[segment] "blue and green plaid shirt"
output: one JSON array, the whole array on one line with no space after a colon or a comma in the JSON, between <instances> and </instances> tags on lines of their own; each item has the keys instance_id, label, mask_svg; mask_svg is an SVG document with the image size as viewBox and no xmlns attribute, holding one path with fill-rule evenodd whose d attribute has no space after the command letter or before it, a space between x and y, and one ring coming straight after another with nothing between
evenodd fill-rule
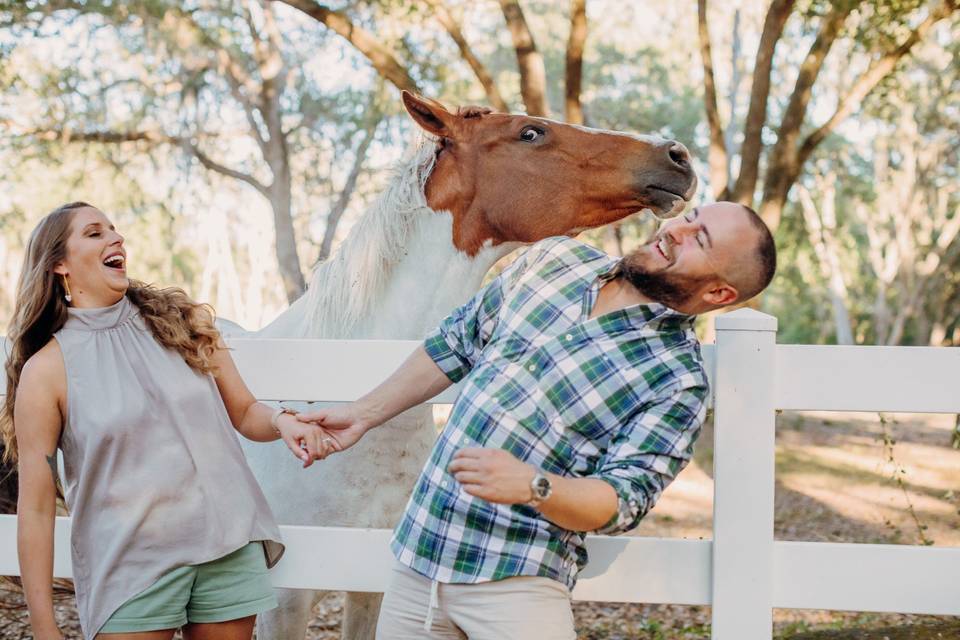
<instances>
[{"instance_id":1,"label":"blue and green plaid shirt","mask_svg":"<svg viewBox=\"0 0 960 640\"><path fill-rule=\"evenodd\" d=\"M597 533L621 533L636 527L667 485L688 462L705 414L708 389L692 318L656 303L636 305L589 319L601 285L617 274L618 261L587 245L566 237L547 239L533 246L466 304L451 313L425 341L426 351L454 383L465 378L464 386L420 476L391 542L397 560L429 579L447 583L476 583L523 575L550 577L572 588L587 559L583 534L558 527L529 506L494 504L467 494L447 470L454 453L462 447L498 447L545 471L569 477L598 478L611 484L619 496L619 510Z\"/></svg>"}]
</instances>

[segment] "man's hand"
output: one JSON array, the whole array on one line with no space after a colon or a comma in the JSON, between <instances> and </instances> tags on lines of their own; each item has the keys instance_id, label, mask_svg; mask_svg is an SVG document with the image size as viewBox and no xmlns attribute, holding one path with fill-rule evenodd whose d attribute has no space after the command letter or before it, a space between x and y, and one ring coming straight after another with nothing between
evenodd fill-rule
<instances>
[{"instance_id":1,"label":"man's hand","mask_svg":"<svg viewBox=\"0 0 960 640\"><path fill-rule=\"evenodd\" d=\"M294 455L303 462L303 468L309 467L316 460L321 460L331 453L341 450L338 441L327 432L316 424L306 424L294 418L288 414L282 414L276 422L282 439Z\"/></svg>"},{"instance_id":2,"label":"man's hand","mask_svg":"<svg viewBox=\"0 0 960 640\"><path fill-rule=\"evenodd\" d=\"M507 451L493 448L464 448L455 453L448 469L468 494L494 503L507 504L517 504L529 502L533 496L531 486L536 470L532 465L522 462Z\"/></svg>"},{"instance_id":3,"label":"man's hand","mask_svg":"<svg viewBox=\"0 0 960 640\"><path fill-rule=\"evenodd\" d=\"M336 442L336 452L342 451L352 446L373 426L360 409L356 403L327 408L312 412L299 413L295 418L304 423L312 423L315 427L321 427L324 432Z\"/></svg>"}]
</instances>

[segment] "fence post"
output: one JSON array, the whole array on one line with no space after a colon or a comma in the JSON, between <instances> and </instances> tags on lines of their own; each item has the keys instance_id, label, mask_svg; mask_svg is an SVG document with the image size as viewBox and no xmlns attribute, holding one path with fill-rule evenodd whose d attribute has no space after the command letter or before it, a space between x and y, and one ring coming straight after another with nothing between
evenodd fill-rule
<instances>
[{"instance_id":1,"label":"fence post","mask_svg":"<svg viewBox=\"0 0 960 640\"><path fill-rule=\"evenodd\" d=\"M772 636L772 586L775 444L774 369L777 318L749 309L742 309L716 317L716 369L714 379L714 492L712 586L712 640L769 640Z\"/></svg>"}]
</instances>

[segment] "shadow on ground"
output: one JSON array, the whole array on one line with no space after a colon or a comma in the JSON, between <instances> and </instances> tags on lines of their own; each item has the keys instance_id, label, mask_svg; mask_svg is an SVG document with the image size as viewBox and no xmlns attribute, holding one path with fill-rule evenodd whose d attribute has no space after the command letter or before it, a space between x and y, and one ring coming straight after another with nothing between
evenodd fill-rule
<instances>
[{"instance_id":1,"label":"shadow on ground","mask_svg":"<svg viewBox=\"0 0 960 640\"><path fill-rule=\"evenodd\" d=\"M865 630L852 629L806 632L795 634L778 636L778 640L955 640L960 638L960 621L946 621L930 624L917 625L906 627L894 627Z\"/></svg>"}]
</instances>

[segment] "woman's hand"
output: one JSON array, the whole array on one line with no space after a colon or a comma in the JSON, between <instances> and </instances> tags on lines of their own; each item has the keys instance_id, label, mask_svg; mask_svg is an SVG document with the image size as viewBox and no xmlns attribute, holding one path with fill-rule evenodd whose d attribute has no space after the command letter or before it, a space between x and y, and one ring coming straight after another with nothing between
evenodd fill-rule
<instances>
[{"instance_id":1,"label":"woman's hand","mask_svg":"<svg viewBox=\"0 0 960 640\"><path fill-rule=\"evenodd\" d=\"M277 427L280 432L282 439L294 455L303 462L303 468L309 467L316 460L322 460L331 453L342 450L340 444L327 431L316 424L303 422L289 414L281 414L277 420Z\"/></svg>"}]
</instances>

